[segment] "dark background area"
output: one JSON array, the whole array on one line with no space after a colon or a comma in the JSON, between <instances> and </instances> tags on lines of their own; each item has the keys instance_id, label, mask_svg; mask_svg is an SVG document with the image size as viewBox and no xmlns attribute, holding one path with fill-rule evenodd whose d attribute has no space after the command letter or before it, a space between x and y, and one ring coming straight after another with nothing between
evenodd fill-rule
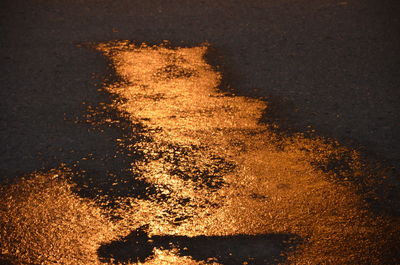
<instances>
[{"instance_id":1,"label":"dark background area","mask_svg":"<svg viewBox=\"0 0 400 265\"><path fill-rule=\"evenodd\" d=\"M105 128L103 132L99 130L91 130L89 124L75 124L72 120L85 114L86 106L108 101L107 96L97 91L99 85L110 72L106 60L93 50L76 47L80 43L128 39L135 42L159 43L168 39L172 45L197 45L208 41L212 46L227 82L238 95L265 97L270 107L263 120L278 123L284 131L301 132L315 130L317 135L334 138L347 145L361 149L369 156L394 166L399 165L400 131L399 123L400 81L400 11L395 1L381 0L322 0L206 1L64 0L2 0L0 4L0 60L1 64L0 87L0 173L3 178L11 178L36 170L53 168L63 162L69 164L93 154L87 168L102 172L116 166L111 157L116 152L115 140L121 133L118 128Z\"/></svg>"}]
</instances>

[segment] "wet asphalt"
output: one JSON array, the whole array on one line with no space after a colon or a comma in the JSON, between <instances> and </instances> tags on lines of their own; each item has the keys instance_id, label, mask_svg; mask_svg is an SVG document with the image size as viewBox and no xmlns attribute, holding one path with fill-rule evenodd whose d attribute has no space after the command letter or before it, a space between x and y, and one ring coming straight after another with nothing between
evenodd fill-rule
<instances>
[{"instance_id":1,"label":"wet asphalt","mask_svg":"<svg viewBox=\"0 0 400 265\"><path fill-rule=\"evenodd\" d=\"M262 121L277 124L283 133L301 132L336 139L343 144L359 150L369 159L392 168L391 190L400 186L397 171L400 160L400 130L399 126L400 78L400 11L394 1L303 1L127 1L76 1L15 1L3 0L0 4L0 60L1 64L0 87L0 137L1 141L0 170L2 181L9 181L37 170L48 170L64 163L70 166L80 160L76 168L94 175L110 175L127 168L130 160L122 154L116 158L117 148L114 140L128 133L120 128L104 125L101 130L95 130L84 122L88 106L110 101L109 95L98 91L104 81L110 83L115 79L108 61L98 53L87 48L85 44L114 40L129 40L135 43L159 44L167 40L174 46L194 46L207 42L212 46L208 61L224 74L223 89L248 97L264 98L269 107ZM389 207L399 205L398 197L390 195L393 201ZM93 159L83 159L92 153ZM391 214L399 215L394 208ZM91 196L90 189L84 196Z\"/></svg>"},{"instance_id":2,"label":"wet asphalt","mask_svg":"<svg viewBox=\"0 0 400 265\"><path fill-rule=\"evenodd\" d=\"M303 132L315 130L316 134L337 139L347 145L362 149L364 153L395 166L399 163L400 136L399 125L400 44L398 8L394 1L302 1L171 1L93 1L16 1L2 0L0 13L1 95L1 175L7 177L12 177L43 168L52 168L60 163L75 161L91 151L97 151L105 156L112 147L106 140L118 133L110 129L105 133L88 132L88 128L76 126L69 120L84 114L86 104L108 100L96 91L96 87L110 71L104 59L93 51L75 46L82 43L126 39L138 43L144 42L158 44L166 39L176 46L192 46L207 42L215 49L210 62L221 67L225 78L225 88L231 88L239 95L265 97L271 108L264 118L266 122L275 122L285 131Z\"/></svg>"}]
</instances>

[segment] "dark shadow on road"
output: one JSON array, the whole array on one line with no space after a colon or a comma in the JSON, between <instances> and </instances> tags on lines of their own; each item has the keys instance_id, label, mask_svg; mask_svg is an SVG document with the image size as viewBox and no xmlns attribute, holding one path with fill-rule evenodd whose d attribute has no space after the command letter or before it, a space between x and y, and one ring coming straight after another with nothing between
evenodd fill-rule
<instances>
[{"instance_id":1,"label":"dark shadow on road","mask_svg":"<svg viewBox=\"0 0 400 265\"><path fill-rule=\"evenodd\" d=\"M297 245L300 241L298 236L287 234L240 235L224 236L197 236L193 237L181 236L155 236L149 237L144 228L142 227L135 230L125 237L107 244L102 245L98 250L98 254L102 262L114 262L114 264L132 262L143 262L153 255L153 248L168 250L177 249L180 256L189 256L197 261L214 262L225 264L243 264L244 261L248 264L277 264L284 261L286 256L281 253L287 253Z\"/></svg>"}]
</instances>

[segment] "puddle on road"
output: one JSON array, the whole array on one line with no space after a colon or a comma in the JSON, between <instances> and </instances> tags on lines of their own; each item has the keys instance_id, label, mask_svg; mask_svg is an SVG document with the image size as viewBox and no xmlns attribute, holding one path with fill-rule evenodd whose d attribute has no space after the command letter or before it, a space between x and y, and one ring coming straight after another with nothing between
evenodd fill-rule
<instances>
[{"instance_id":1,"label":"puddle on road","mask_svg":"<svg viewBox=\"0 0 400 265\"><path fill-rule=\"evenodd\" d=\"M132 159L131 170L153 189L147 198L120 197L121 205L111 213L115 218L111 221L106 210L98 208L92 201L80 198L70 190L68 182L51 179L52 174L44 174L10 187L8 192L18 191L18 198L11 196L1 204L1 210L8 219L2 217L2 242L10 242L0 247L3 255L30 262L29 256L48 265L57 259L65 259L64 264L87 264L99 259L105 263L119 262L153 264L201 264L207 262L227 264L267 264L283 262L298 264L380 264L388 239L398 232L396 224L370 214L350 182L346 184L332 181L334 174L340 174L341 178L361 177L365 172L356 152L322 138L311 139L298 135L283 137L270 130L269 125L259 123L262 114L268 110L265 101L227 94L219 90L221 75L205 62L206 46L187 48L168 48L164 46L136 46L127 42L100 43L97 48L111 60L121 81L106 85L105 89L118 98L108 107L123 114L132 124L141 124L142 128L138 133L148 140L134 142L120 138L117 143L125 150L142 154L142 159ZM322 169L332 161L345 164L339 173ZM290 248L294 244L299 244L296 249ZM77 241L73 248L68 246Z\"/></svg>"}]
</instances>

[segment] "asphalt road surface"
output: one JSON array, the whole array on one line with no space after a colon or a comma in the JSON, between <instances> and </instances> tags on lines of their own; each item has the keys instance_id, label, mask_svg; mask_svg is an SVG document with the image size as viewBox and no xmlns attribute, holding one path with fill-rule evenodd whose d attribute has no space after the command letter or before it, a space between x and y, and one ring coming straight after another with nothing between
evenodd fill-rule
<instances>
[{"instance_id":1,"label":"asphalt road surface","mask_svg":"<svg viewBox=\"0 0 400 265\"><path fill-rule=\"evenodd\" d=\"M399 103L400 97L400 27L399 10L393 1L77 1L4 1L0 3L1 104L0 108L1 138L0 171L3 184L2 227L2 259L11 263L38 263L91 264L98 261L173 263L184 264L205 261L235 264L246 261L250 264L291 263L315 263L398 264L399 191L398 166L400 159ZM121 49L117 40L128 40L134 44L159 45L168 40L167 47L185 47L189 50L208 46L204 61L195 61L202 69L178 64L190 60L183 55L170 55L154 74L162 80L188 79L220 73L219 93L200 85L202 94L214 94L215 101L207 101L202 97L180 97L189 102L215 105L216 110L195 109L203 114L196 118L219 116L242 125L230 129L241 131L208 141L193 133L201 143L194 143L168 121L180 115L150 116L143 109L156 114L158 105L144 104L150 99L157 101L164 111L174 105L191 114L186 105L165 101L160 93L146 95L145 100L134 103L140 93L124 94L130 82L150 87L155 86L135 76L135 68L126 66L133 48L127 44ZM153 179L167 173L156 170L161 163L183 181L183 185L172 179ZM276 177L264 184L262 169L268 168ZM302 176L314 171L310 176L295 182L292 176ZM210 119L200 123L212 125L223 121ZM74 231L61 242L59 235ZM70 251L59 251L54 242ZM98 43L109 43L99 51ZM196 129L217 133L207 127ZM77 242L80 249L69 248ZM159 134L158 128L171 134ZM141 161L134 168L131 161ZM336 231L339 223L347 223ZM230 202L221 206L219 201ZM28 181L20 178L29 175Z\"/></svg>"}]
</instances>

